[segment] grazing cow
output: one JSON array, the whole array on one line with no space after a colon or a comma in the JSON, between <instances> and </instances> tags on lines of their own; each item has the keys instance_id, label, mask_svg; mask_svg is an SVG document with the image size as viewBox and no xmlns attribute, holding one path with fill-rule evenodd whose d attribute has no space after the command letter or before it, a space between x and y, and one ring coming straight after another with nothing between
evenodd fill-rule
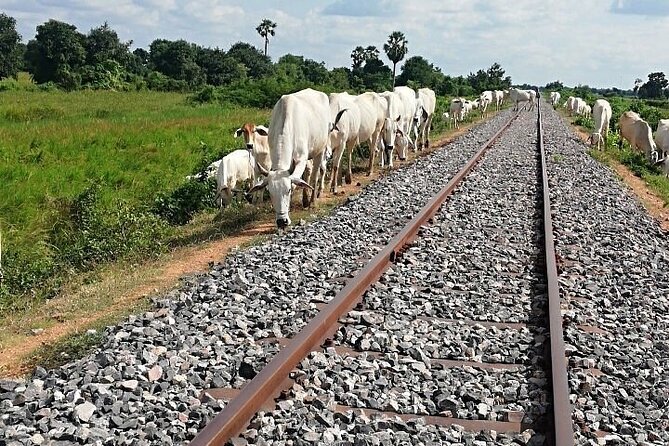
<instances>
[{"instance_id":1,"label":"grazing cow","mask_svg":"<svg viewBox=\"0 0 669 446\"><path fill-rule=\"evenodd\" d=\"M655 136L654 140L659 151L660 155L663 160L661 163L661 168L665 175L665 176L669 176L669 157L667 156L669 153L669 119L661 119L658 123L658 127Z\"/></svg>"},{"instance_id":2,"label":"grazing cow","mask_svg":"<svg viewBox=\"0 0 669 446\"><path fill-rule=\"evenodd\" d=\"M555 91L550 93L550 97L551 105L555 108L556 108L558 103L559 103L560 99L561 96L559 92Z\"/></svg>"},{"instance_id":3,"label":"grazing cow","mask_svg":"<svg viewBox=\"0 0 669 446\"><path fill-rule=\"evenodd\" d=\"M480 108L482 117L486 115L487 113L487 109L490 104L493 103L494 97L493 92L491 91L485 91L480 94L479 99Z\"/></svg>"},{"instance_id":4,"label":"grazing cow","mask_svg":"<svg viewBox=\"0 0 669 446\"><path fill-rule=\"evenodd\" d=\"M592 112L592 108L586 103L584 103L582 109L581 108L581 113L585 118L589 118L591 116Z\"/></svg>"},{"instance_id":5,"label":"grazing cow","mask_svg":"<svg viewBox=\"0 0 669 446\"><path fill-rule=\"evenodd\" d=\"M627 111L620 116L619 123L620 135L619 146L622 147L623 138L627 140L632 147L642 151L646 156L650 162L655 163L659 162L659 157L656 145L652 137L652 131L648 123L644 120L636 113L632 111Z\"/></svg>"},{"instance_id":6,"label":"grazing cow","mask_svg":"<svg viewBox=\"0 0 669 446\"><path fill-rule=\"evenodd\" d=\"M332 130L329 135L329 145L332 152L333 160L331 170L331 180L330 189L332 193L336 193L339 174L339 170L342 156L345 148L348 153L348 178L350 179L352 175L351 169L353 148L357 145L361 121L360 111L354 97L346 92L342 93L331 93L329 96L330 118L333 123L342 111L345 111L338 122L337 128Z\"/></svg>"},{"instance_id":7,"label":"grazing cow","mask_svg":"<svg viewBox=\"0 0 669 446\"><path fill-rule=\"evenodd\" d=\"M189 180L206 181L207 179L215 177L217 173L221 160L218 160L213 162L209 165L202 171L194 175L190 175L186 176L186 179Z\"/></svg>"},{"instance_id":8,"label":"grazing cow","mask_svg":"<svg viewBox=\"0 0 669 446\"><path fill-rule=\"evenodd\" d=\"M529 110L532 110L534 107L534 102L536 98L536 92L533 90L520 90L512 87L509 91L511 101L514 105L513 111L519 111L519 104L522 102L526 103L523 107L523 109L526 107L528 102L530 105Z\"/></svg>"},{"instance_id":9,"label":"grazing cow","mask_svg":"<svg viewBox=\"0 0 669 446\"><path fill-rule=\"evenodd\" d=\"M373 171L374 160L384 124L386 114L387 102L378 93L372 92L366 92L355 97L355 102L358 107L360 115L360 125L357 139L359 144L367 142L369 147L370 157L367 175L371 175ZM351 180L349 167L349 176L346 181L350 184Z\"/></svg>"},{"instance_id":10,"label":"grazing cow","mask_svg":"<svg viewBox=\"0 0 669 446\"><path fill-rule=\"evenodd\" d=\"M417 144L419 149L423 147L429 147L429 137L430 129L436 106L436 95L434 91L428 88L420 88L417 93L419 106L417 109L414 120L419 123L418 130L418 137Z\"/></svg>"},{"instance_id":11,"label":"grazing cow","mask_svg":"<svg viewBox=\"0 0 669 446\"><path fill-rule=\"evenodd\" d=\"M314 203L322 183L317 181L321 169L314 169L305 181L302 176L305 172L307 161L312 158L314 166L320 166L328 144L330 130L337 128L337 122L331 122L328 98L326 94L312 89L306 89L298 92L282 96L275 105L271 113L269 135L271 170L263 172L267 178L253 187L251 191L261 190L267 186L275 212L277 227L281 230L290 224L289 211L292 186L303 188L303 206L308 207ZM311 196L307 196L307 189L311 190Z\"/></svg>"},{"instance_id":12,"label":"grazing cow","mask_svg":"<svg viewBox=\"0 0 669 446\"><path fill-rule=\"evenodd\" d=\"M591 145L596 145L598 150L600 147L603 140L605 144L608 140L608 133L612 111L609 102L603 99L599 99L595 101L593 109L594 131L591 135L588 141L589 141Z\"/></svg>"},{"instance_id":13,"label":"grazing cow","mask_svg":"<svg viewBox=\"0 0 669 446\"><path fill-rule=\"evenodd\" d=\"M413 150L416 151L416 140L412 141L410 137L412 131L415 135L414 139L417 139L417 124L414 119L418 105L416 92L412 88L405 86L398 86L400 87L395 87L393 91L398 94L401 99L403 110L401 116L401 127L404 133L409 139L409 143L413 146ZM398 153L400 160L405 160L407 155L405 147L398 147Z\"/></svg>"},{"instance_id":14,"label":"grazing cow","mask_svg":"<svg viewBox=\"0 0 669 446\"><path fill-rule=\"evenodd\" d=\"M262 165L266 170L270 168L271 164L268 139L268 129L261 125L256 125L252 123L245 123L235 131L233 136L236 138L243 135L247 150L250 150L255 158L256 162Z\"/></svg>"},{"instance_id":15,"label":"grazing cow","mask_svg":"<svg viewBox=\"0 0 669 446\"><path fill-rule=\"evenodd\" d=\"M500 110L504 100L504 95L505 97L504 91L500 90L495 90L493 93L493 98L495 105L495 110L498 111Z\"/></svg>"},{"instance_id":16,"label":"grazing cow","mask_svg":"<svg viewBox=\"0 0 669 446\"><path fill-rule=\"evenodd\" d=\"M463 98L456 98L451 101L449 108L449 112L453 120L454 127L459 129L459 122L463 119L465 103Z\"/></svg>"},{"instance_id":17,"label":"grazing cow","mask_svg":"<svg viewBox=\"0 0 669 446\"><path fill-rule=\"evenodd\" d=\"M474 101L464 100L463 107L463 109L461 119L464 120L464 118L470 114L477 106L477 105Z\"/></svg>"},{"instance_id":18,"label":"grazing cow","mask_svg":"<svg viewBox=\"0 0 669 446\"><path fill-rule=\"evenodd\" d=\"M256 174L256 163L251 151L244 149L240 149L232 152L222 158L218 168L216 176L217 184L217 191L215 200L221 209L226 206L231 202L233 193L239 191L237 187L247 181L255 182Z\"/></svg>"}]
</instances>

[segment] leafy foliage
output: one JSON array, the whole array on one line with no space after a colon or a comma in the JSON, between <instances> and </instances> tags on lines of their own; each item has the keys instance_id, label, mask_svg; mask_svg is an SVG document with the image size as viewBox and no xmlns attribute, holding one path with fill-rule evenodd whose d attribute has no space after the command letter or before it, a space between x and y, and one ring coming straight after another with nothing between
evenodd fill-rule
<instances>
[{"instance_id":1,"label":"leafy foliage","mask_svg":"<svg viewBox=\"0 0 669 446\"><path fill-rule=\"evenodd\" d=\"M14 77L22 67L22 55L21 36L16 30L16 20L0 12L0 79L7 77Z\"/></svg>"}]
</instances>

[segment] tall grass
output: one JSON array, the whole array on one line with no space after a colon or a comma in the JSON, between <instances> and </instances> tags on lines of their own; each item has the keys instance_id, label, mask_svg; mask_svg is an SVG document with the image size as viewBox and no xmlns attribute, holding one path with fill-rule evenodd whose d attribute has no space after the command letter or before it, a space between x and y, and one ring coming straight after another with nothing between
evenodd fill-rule
<instances>
[{"instance_id":1,"label":"tall grass","mask_svg":"<svg viewBox=\"0 0 669 446\"><path fill-rule=\"evenodd\" d=\"M149 213L157 199L164 201L183 186L186 177L209 161L242 145L233 139L233 131L245 121L267 124L270 111L215 105L191 106L184 95L175 93L86 91L66 93L6 89L0 92L0 229L3 234L3 254L4 282L0 283L0 312L3 306L2 297L17 290L35 293L33 288L65 265L79 266L113 258L112 249L119 249L120 253L153 250L144 239L137 239L137 231L149 238L169 233L160 223L141 213ZM77 222L75 208L83 202L87 202L88 218ZM99 245L91 252L77 252L77 245L85 242ZM101 234L91 234L105 231L115 245L107 246ZM119 231L119 237L111 237L112 231Z\"/></svg>"}]
</instances>

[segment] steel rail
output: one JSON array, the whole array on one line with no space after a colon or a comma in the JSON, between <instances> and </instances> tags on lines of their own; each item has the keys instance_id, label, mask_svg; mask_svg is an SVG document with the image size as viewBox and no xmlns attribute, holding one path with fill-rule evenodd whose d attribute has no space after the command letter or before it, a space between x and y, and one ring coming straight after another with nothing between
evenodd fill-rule
<instances>
[{"instance_id":1,"label":"steel rail","mask_svg":"<svg viewBox=\"0 0 669 446\"><path fill-rule=\"evenodd\" d=\"M540 100L537 100L538 113L537 117L538 135L538 146L540 151L543 197L543 210L546 274L548 295L550 344L554 423L554 446L574 446L574 432L572 424L572 409L569 399L569 393L565 346L563 332L560 297L551 211L550 194L546 164L546 157L543 139L543 130Z\"/></svg>"},{"instance_id":2,"label":"steel rail","mask_svg":"<svg viewBox=\"0 0 669 446\"><path fill-rule=\"evenodd\" d=\"M227 406L200 431L190 444L194 446L213 445L221 445L241 433L265 402L274 397L281 391L290 373L301 360L335 332L337 321L358 303L367 289L376 282L395 259L398 253L415 238L420 228L432 218L445 200L477 163L487 150L518 116L518 111L501 129L497 131L454 177L447 183L395 237L352 278L338 294L282 349L272 359L251 381L244 386L236 397L231 400Z\"/></svg>"}]
</instances>

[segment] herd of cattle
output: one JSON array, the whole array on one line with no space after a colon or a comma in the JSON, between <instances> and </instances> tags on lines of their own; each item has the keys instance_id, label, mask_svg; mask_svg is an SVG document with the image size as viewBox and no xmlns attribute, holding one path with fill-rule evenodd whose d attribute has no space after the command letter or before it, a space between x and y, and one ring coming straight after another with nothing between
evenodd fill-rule
<instances>
[{"instance_id":1,"label":"herd of cattle","mask_svg":"<svg viewBox=\"0 0 669 446\"><path fill-rule=\"evenodd\" d=\"M629 141L630 146L644 153L649 162L660 166L665 174L669 175L669 131L669 119L660 119L653 139L651 126L634 111L626 111L620 116L618 127L620 132L619 145L625 140ZM606 143L608 136L612 111L610 104L606 99L597 99L591 108L582 98L570 96L562 105L570 116L579 115L586 117L592 116L594 123L594 130L587 142L600 149L602 142ZM560 104L560 92L551 92L550 97L551 103L555 108Z\"/></svg>"},{"instance_id":2,"label":"herd of cattle","mask_svg":"<svg viewBox=\"0 0 669 446\"><path fill-rule=\"evenodd\" d=\"M264 188L268 190L275 213L277 227L282 230L291 223L289 213L292 191L296 188L303 189L302 202L305 207L312 206L324 188L328 160L332 160L330 170L330 190L335 194L340 181L340 164L345 150L348 154L348 170L345 181L351 182L352 152L357 145L368 143L369 149L368 174L372 174L377 154L381 168L386 164L392 167L395 154L400 160L406 159L409 148L416 151L429 146L431 125L436 107L436 95L432 89L422 88L416 91L404 85L382 93L368 92L353 96L345 92L327 94L310 88L280 97L272 110L269 128L248 122L235 131L235 138L243 136L247 149L235 150L209 166L205 172L207 177L216 177L217 183L216 199L221 206L228 204L238 185L250 181L255 184L247 194L258 193L261 201ZM661 120L654 141L650 126L634 112L628 111L621 116L619 126L622 138L646 154L650 162L662 165L665 172L669 173L669 120ZM516 110L528 108L532 111L536 102L537 91L511 88L503 91L485 91L474 101L456 97L451 101L448 112L443 113L444 119L455 127L469 114L478 109L483 117L492 105L497 111L508 98ZM563 105L571 116L575 114L594 117L595 128L588 142L599 147L607 138L612 113L610 104L604 99L596 100L592 108L580 98L570 97ZM554 107L559 106L560 94L552 91L549 99Z\"/></svg>"},{"instance_id":3,"label":"herd of cattle","mask_svg":"<svg viewBox=\"0 0 669 446\"><path fill-rule=\"evenodd\" d=\"M429 135L436 106L436 95L430 88L422 88L417 91L405 86L381 93L369 92L358 95L343 93L326 94L312 89L307 89L280 97L272 110L269 127L247 123L235 131L234 137L244 136L247 150L236 150L208 167L208 175L217 177L217 200L223 205L229 202L237 184L249 180L264 178L250 189L249 193L260 192L267 187L275 211L277 226L281 229L290 224L289 208L292 191L295 187L303 189L303 203L304 207L311 206L324 188L327 162L331 158L330 190L336 193L340 175L340 163L345 150L348 154L348 170L345 181L351 182L352 152L356 145L368 143L370 150L368 173L373 172L376 153L379 152L380 164L392 167L394 154L401 160L405 160L410 147L415 151L430 145Z\"/></svg>"}]
</instances>

